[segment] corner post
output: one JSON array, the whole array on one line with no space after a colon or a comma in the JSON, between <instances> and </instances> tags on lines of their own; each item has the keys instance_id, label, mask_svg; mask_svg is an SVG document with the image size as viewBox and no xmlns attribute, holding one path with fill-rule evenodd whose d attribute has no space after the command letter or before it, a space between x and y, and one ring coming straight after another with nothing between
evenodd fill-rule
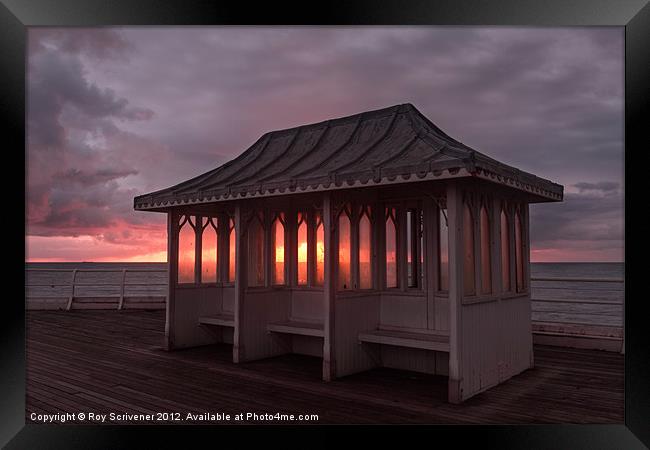
<instances>
[{"instance_id":1,"label":"corner post","mask_svg":"<svg viewBox=\"0 0 650 450\"><path fill-rule=\"evenodd\" d=\"M334 237L333 214L331 200L331 193L325 192L323 202L324 251L324 323L323 364L323 381L332 381L336 376L336 367L334 347L335 325L336 278L336 245Z\"/></svg>"},{"instance_id":2,"label":"corner post","mask_svg":"<svg viewBox=\"0 0 650 450\"><path fill-rule=\"evenodd\" d=\"M437 253L438 255L437 235L438 231L437 208L434 202L431 198L425 197L423 200L423 206L424 212L423 217L424 223L423 227L424 233L424 247L422 250L424 253L424 267L421 269L425 271L424 282L424 288L426 289L427 301L427 323L429 329L435 329L436 316L435 305L435 293L438 288L436 279L436 275L438 270L438 262Z\"/></svg>"},{"instance_id":3,"label":"corner post","mask_svg":"<svg viewBox=\"0 0 650 450\"><path fill-rule=\"evenodd\" d=\"M173 209L167 213L167 235L168 240L167 259L168 281L168 289L166 305L165 335L166 339L166 346L167 350L172 350L174 345L174 326L173 326L175 310L175 290L177 282L178 268L178 222L179 216Z\"/></svg>"},{"instance_id":4,"label":"corner post","mask_svg":"<svg viewBox=\"0 0 650 450\"><path fill-rule=\"evenodd\" d=\"M242 204L238 202L235 207L234 220L235 244L235 276L234 289L235 293L234 310L233 356L233 362L238 363L244 361L245 350L242 342L244 303L246 280L246 275L245 271L246 263L246 253L244 244L244 240L246 232L244 229L245 225L242 216Z\"/></svg>"},{"instance_id":5,"label":"corner post","mask_svg":"<svg viewBox=\"0 0 650 450\"><path fill-rule=\"evenodd\" d=\"M448 239L449 251L449 299L450 321L450 344L448 390L448 402L453 403L461 403L463 399L462 346L462 313L463 277L463 214L462 193L457 184L451 182L447 188L447 203L449 235Z\"/></svg>"}]
</instances>

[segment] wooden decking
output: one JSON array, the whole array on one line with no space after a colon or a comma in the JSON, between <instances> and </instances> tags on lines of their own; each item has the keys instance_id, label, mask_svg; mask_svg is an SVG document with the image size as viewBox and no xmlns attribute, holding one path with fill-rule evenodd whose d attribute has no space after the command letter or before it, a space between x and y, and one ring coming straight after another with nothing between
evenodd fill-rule
<instances>
[{"instance_id":1,"label":"wooden decking","mask_svg":"<svg viewBox=\"0 0 650 450\"><path fill-rule=\"evenodd\" d=\"M459 405L446 404L447 378L389 369L376 369L327 383L321 381L321 358L290 355L236 365L231 362L232 352L230 345L216 345L171 352L163 350L164 311L28 311L27 316L27 366L26 421L30 422L29 413L95 412L137 413L180 412L184 419L187 413L245 413L318 414L321 423L623 423L623 356L617 353L535 345L536 367Z\"/></svg>"}]
</instances>

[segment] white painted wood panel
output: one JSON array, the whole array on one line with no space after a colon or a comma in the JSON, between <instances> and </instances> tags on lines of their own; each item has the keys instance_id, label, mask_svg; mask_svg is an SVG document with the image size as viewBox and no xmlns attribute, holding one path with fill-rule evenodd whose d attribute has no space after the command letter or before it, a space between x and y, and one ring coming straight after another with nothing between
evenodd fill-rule
<instances>
[{"instance_id":1,"label":"white painted wood panel","mask_svg":"<svg viewBox=\"0 0 650 450\"><path fill-rule=\"evenodd\" d=\"M437 330L443 330L447 331L450 329L449 324L450 315L449 302L449 298L436 296L434 299L434 312L435 310L434 329Z\"/></svg>"},{"instance_id":2,"label":"white painted wood panel","mask_svg":"<svg viewBox=\"0 0 650 450\"><path fill-rule=\"evenodd\" d=\"M223 286L222 291L222 311L227 312L234 313L235 307L235 291L234 286L230 285L231 286Z\"/></svg>"},{"instance_id":3,"label":"white painted wood panel","mask_svg":"<svg viewBox=\"0 0 650 450\"><path fill-rule=\"evenodd\" d=\"M385 325L406 328L423 329L427 329L427 298L424 296L390 295L392 294L382 293L380 303L380 324Z\"/></svg>"},{"instance_id":4,"label":"white painted wood panel","mask_svg":"<svg viewBox=\"0 0 650 450\"><path fill-rule=\"evenodd\" d=\"M359 372L380 366L380 358L376 346L359 343L358 336L359 332L375 330L379 326L380 310L380 299L378 294L370 294L363 296L337 298L335 310L335 345L334 349L336 361L336 376L339 377Z\"/></svg>"},{"instance_id":5,"label":"white painted wood panel","mask_svg":"<svg viewBox=\"0 0 650 450\"><path fill-rule=\"evenodd\" d=\"M240 346L240 361L247 361L274 356L290 352L290 348L286 344L282 337L269 333L267 327L269 323L288 320L290 311L290 292L283 290L271 291L267 289L256 291L251 289L245 292L243 302L245 306L241 319L239 332Z\"/></svg>"},{"instance_id":6,"label":"white painted wood panel","mask_svg":"<svg viewBox=\"0 0 650 450\"><path fill-rule=\"evenodd\" d=\"M448 355L447 353L418 349L381 345L381 356L382 366L402 370L407 370L430 374L448 376Z\"/></svg>"},{"instance_id":7,"label":"white painted wood panel","mask_svg":"<svg viewBox=\"0 0 650 450\"><path fill-rule=\"evenodd\" d=\"M179 288L175 289L175 304L173 320L173 348L185 348L194 346L205 345L217 342L218 338L203 326L199 325L198 317L218 314L221 312L221 288L217 287L198 287L196 288Z\"/></svg>"},{"instance_id":8,"label":"white painted wood panel","mask_svg":"<svg viewBox=\"0 0 650 450\"><path fill-rule=\"evenodd\" d=\"M291 319L298 321L304 320L313 321L318 321L322 322L324 319L324 305L323 290L305 290L295 289L291 291Z\"/></svg>"}]
</instances>

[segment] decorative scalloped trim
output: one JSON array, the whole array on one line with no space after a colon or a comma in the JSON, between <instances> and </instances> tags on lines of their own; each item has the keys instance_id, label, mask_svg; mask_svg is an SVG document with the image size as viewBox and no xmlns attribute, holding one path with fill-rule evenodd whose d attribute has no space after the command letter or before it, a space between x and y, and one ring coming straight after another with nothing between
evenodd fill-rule
<instances>
[{"instance_id":1,"label":"decorative scalloped trim","mask_svg":"<svg viewBox=\"0 0 650 450\"><path fill-rule=\"evenodd\" d=\"M475 176L518 188L525 191L556 200L562 200L563 195L508 177L491 172L484 169L479 169L471 173L466 168L451 168L446 170L420 171L415 173L393 174L382 177L378 180L372 177L365 178L361 180L346 179L329 182L306 184L300 186L276 187L265 189L259 187L252 192L244 191L236 193L226 192L218 196L214 195L207 197L173 200L167 200L155 201L151 203L143 202L134 204L135 210L142 210L151 209L163 206L175 206L187 204L198 204L216 202L242 198L255 198L277 196L288 193L301 192L314 192L368 186L393 184L405 182L414 182L445 178L455 178L469 176Z\"/></svg>"}]
</instances>

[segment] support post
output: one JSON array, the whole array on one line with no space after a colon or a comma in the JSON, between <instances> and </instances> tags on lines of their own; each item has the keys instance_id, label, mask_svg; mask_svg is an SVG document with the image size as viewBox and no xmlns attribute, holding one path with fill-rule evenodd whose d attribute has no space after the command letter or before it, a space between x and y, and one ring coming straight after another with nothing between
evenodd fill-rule
<instances>
[{"instance_id":1,"label":"support post","mask_svg":"<svg viewBox=\"0 0 650 450\"><path fill-rule=\"evenodd\" d=\"M120 297L118 306L118 310L122 310L123 308L124 303L125 287L126 269L123 269L122 272L121 282L120 289Z\"/></svg>"},{"instance_id":2,"label":"support post","mask_svg":"<svg viewBox=\"0 0 650 450\"><path fill-rule=\"evenodd\" d=\"M235 289L234 320L233 347L233 362L238 363L244 361L245 350L242 341L244 305L244 301L246 281L246 275L245 271L246 263L246 252L244 244L244 239L246 232L242 218L242 207L239 202L235 207L234 219L235 245L235 280L234 285Z\"/></svg>"},{"instance_id":3,"label":"support post","mask_svg":"<svg viewBox=\"0 0 650 450\"><path fill-rule=\"evenodd\" d=\"M72 273L71 286L71 290L67 305L66 306L66 310L70 310L72 306L73 299L75 294L75 281L77 270L78 269L73 269Z\"/></svg>"},{"instance_id":4,"label":"support post","mask_svg":"<svg viewBox=\"0 0 650 450\"><path fill-rule=\"evenodd\" d=\"M529 216L529 204L524 202L521 209L522 213L522 248L524 286L524 291L528 293L526 300L528 307L529 314L527 315L528 319L528 325L530 331L528 335L530 352L529 353L529 368L534 368L534 356L532 332L532 322L531 285L530 262L530 239Z\"/></svg>"},{"instance_id":5,"label":"support post","mask_svg":"<svg viewBox=\"0 0 650 450\"><path fill-rule=\"evenodd\" d=\"M463 212L462 193L457 185L452 182L447 186L447 203L449 236L448 240L449 250L449 299L450 321L450 344L448 390L448 402L453 403L461 403L463 398L462 343L462 310L463 280Z\"/></svg>"},{"instance_id":6,"label":"support post","mask_svg":"<svg viewBox=\"0 0 650 450\"><path fill-rule=\"evenodd\" d=\"M331 198L331 194L327 192L324 195L323 206L324 248L325 248L324 261L324 332L323 357L323 381L330 381L334 379L336 375L336 366L334 349L335 341L335 312L336 290L336 243L334 237L334 231Z\"/></svg>"},{"instance_id":7,"label":"support post","mask_svg":"<svg viewBox=\"0 0 650 450\"><path fill-rule=\"evenodd\" d=\"M424 284L423 288L426 289L427 299L427 323L429 329L435 329L435 292L437 288L436 274L438 269L437 246L437 209L432 199L425 197L423 200L423 215L424 247L422 250L424 253L424 267L421 268L424 270Z\"/></svg>"},{"instance_id":8,"label":"support post","mask_svg":"<svg viewBox=\"0 0 650 450\"><path fill-rule=\"evenodd\" d=\"M168 289L166 305L166 313L165 328L166 344L167 350L173 349L174 343L174 330L175 290L177 282L178 270L178 225L179 215L173 211L168 212L167 230L168 240L167 259L168 281Z\"/></svg>"}]
</instances>

